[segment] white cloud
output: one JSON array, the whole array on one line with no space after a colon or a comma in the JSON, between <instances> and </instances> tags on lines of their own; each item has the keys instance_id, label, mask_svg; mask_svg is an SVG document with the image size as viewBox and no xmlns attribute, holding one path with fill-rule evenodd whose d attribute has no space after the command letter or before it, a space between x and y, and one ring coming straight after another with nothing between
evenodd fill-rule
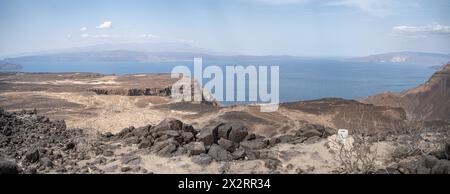
<instances>
[{"instance_id":1,"label":"white cloud","mask_svg":"<svg viewBox=\"0 0 450 194\"><path fill-rule=\"evenodd\" d=\"M149 38L156 39L161 38L159 36L151 34L142 34L137 37L142 38Z\"/></svg>"},{"instance_id":2,"label":"white cloud","mask_svg":"<svg viewBox=\"0 0 450 194\"><path fill-rule=\"evenodd\" d=\"M83 32L87 30L87 27L83 27L79 29L81 30L79 31Z\"/></svg>"},{"instance_id":3,"label":"white cloud","mask_svg":"<svg viewBox=\"0 0 450 194\"><path fill-rule=\"evenodd\" d=\"M86 34L81 34L80 37L85 38L110 38L113 36L106 34L90 34L84 33Z\"/></svg>"},{"instance_id":4,"label":"white cloud","mask_svg":"<svg viewBox=\"0 0 450 194\"><path fill-rule=\"evenodd\" d=\"M410 36L418 36L437 35L450 35L450 26L441 25L436 23L435 24L422 26L408 26L404 25L400 26L394 26L392 30L397 34L405 35Z\"/></svg>"},{"instance_id":5,"label":"white cloud","mask_svg":"<svg viewBox=\"0 0 450 194\"><path fill-rule=\"evenodd\" d=\"M101 29L107 29L112 27L112 22L110 21L104 21L104 22L96 27L96 28Z\"/></svg>"}]
</instances>

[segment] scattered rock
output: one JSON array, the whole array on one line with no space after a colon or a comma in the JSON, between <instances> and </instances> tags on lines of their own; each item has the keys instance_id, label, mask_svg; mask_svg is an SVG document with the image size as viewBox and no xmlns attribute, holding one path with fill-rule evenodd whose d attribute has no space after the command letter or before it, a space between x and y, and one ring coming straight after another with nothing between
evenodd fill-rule
<instances>
[{"instance_id":1,"label":"scattered rock","mask_svg":"<svg viewBox=\"0 0 450 194\"><path fill-rule=\"evenodd\" d=\"M181 135L183 139L183 142L187 143L188 142L192 141L194 138L194 134L191 132L182 132Z\"/></svg>"},{"instance_id":2,"label":"scattered rock","mask_svg":"<svg viewBox=\"0 0 450 194\"><path fill-rule=\"evenodd\" d=\"M216 142L218 126L219 127L223 124L215 125L217 124L213 124L208 126L207 126L201 130L199 134L197 134L197 140L202 142L206 145L211 145Z\"/></svg>"},{"instance_id":3,"label":"scattered rock","mask_svg":"<svg viewBox=\"0 0 450 194\"><path fill-rule=\"evenodd\" d=\"M161 149L162 150L160 150L156 153L161 156L167 157L171 156L171 154L177 150L177 145L176 145L172 143L169 144Z\"/></svg>"},{"instance_id":4,"label":"scattered rock","mask_svg":"<svg viewBox=\"0 0 450 194\"><path fill-rule=\"evenodd\" d=\"M121 167L121 172L127 172L131 170L132 170L132 168L128 166L125 166Z\"/></svg>"},{"instance_id":5,"label":"scattered rock","mask_svg":"<svg viewBox=\"0 0 450 194\"><path fill-rule=\"evenodd\" d=\"M188 145L188 154L191 156L198 155L206 152L205 147L203 142L192 142L192 143Z\"/></svg>"},{"instance_id":6,"label":"scattered rock","mask_svg":"<svg viewBox=\"0 0 450 194\"><path fill-rule=\"evenodd\" d=\"M269 169L271 170L275 170L279 167L281 166L281 161L280 161L277 159L267 159L265 160L264 161L264 166Z\"/></svg>"},{"instance_id":7,"label":"scattered rock","mask_svg":"<svg viewBox=\"0 0 450 194\"><path fill-rule=\"evenodd\" d=\"M218 161L229 161L233 159L232 155L226 150L220 146L216 144L212 144L208 152L208 156L209 155L214 159Z\"/></svg>"},{"instance_id":8,"label":"scattered rock","mask_svg":"<svg viewBox=\"0 0 450 194\"><path fill-rule=\"evenodd\" d=\"M230 131L228 139L234 142L238 143L242 141L248 134L248 129L245 127L241 125L233 125L231 131Z\"/></svg>"},{"instance_id":9,"label":"scattered rock","mask_svg":"<svg viewBox=\"0 0 450 194\"><path fill-rule=\"evenodd\" d=\"M127 165L139 165L141 163L142 159L140 156L132 155L123 155L121 159L121 163Z\"/></svg>"},{"instance_id":10,"label":"scattered rock","mask_svg":"<svg viewBox=\"0 0 450 194\"><path fill-rule=\"evenodd\" d=\"M431 172L433 174L450 174L450 161L446 160L440 160L432 167Z\"/></svg>"},{"instance_id":11,"label":"scattered rock","mask_svg":"<svg viewBox=\"0 0 450 194\"><path fill-rule=\"evenodd\" d=\"M255 160L260 158L260 152L256 151L257 150L245 149L245 154L248 160Z\"/></svg>"},{"instance_id":12,"label":"scattered rock","mask_svg":"<svg viewBox=\"0 0 450 194\"><path fill-rule=\"evenodd\" d=\"M39 159L39 152L36 148L35 150L30 151L25 154L24 162L33 163L38 161Z\"/></svg>"},{"instance_id":13,"label":"scattered rock","mask_svg":"<svg viewBox=\"0 0 450 194\"><path fill-rule=\"evenodd\" d=\"M319 137L323 134L322 133L314 129L309 130L304 132L302 132L297 136L300 136L308 138L315 136Z\"/></svg>"},{"instance_id":14,"label":"scattered rock","mask_svg":"<svg viewBox=\"0 0 450 194\"><path fill-rule=\"evenodd\" d=\"M236 150L237 144L232 141L222 138L218 140L218 144L223 148L230 152L234 152L235 148Z\"/></svg>"},{"instance_id":15,"label":"scattered rock","mask_svg":"<svg viewBox=\"0 0 450 194\"><path fill-rule=\"evenodd\" d=\"M236 160L242 159L246 156L245 154L246 152L244 148L239 148L235 150L232 154L233 159Z\"/></svg>"},{"instance_id":16,"label":"scattered rock","mask_svg":"<svg viewBox=\"0 0 450 194\"><path fill-rule=\"evenodd\" d=\"M65 148L66 150L70 150L74 148L75 148L75 144L73 142L69 142L71 143L66 144Z\"/></svg>"},{"instance_id":17,"label":"scattered rock","mask_svg":"<svg viewBox=\"0 0 450 194\"><path fill-rule=\"evenodd\" d=\"M225 124L218 127L218 137L217 137L218 139L222 138L224 139L228 139L230 131L231 131L232 127L232 125L230 124Z\"/></svg>"},{"instance_id":18,"label":"scattered rock","mask_svg":"<svg viewBox=\"0 0 450 194\"><path fill-rule=\"evenodd\" d=\"M416 173L419 174L431 174L431 169L427 168L423 166L419 166L416 170Z\"/></svg>"},{"instance_id":19,"label":"scattered rock","mask_svg":"<svg viewBox=\"0 0 450 194\"><path fill-rule=\"evenodd\" d=\"M161 131L165 131L170 130L179 131L183 129L183 124L181 121L174 119L170 118L162 121L157 125L152 128L151 131L157 132Z\"/></svg>"},{"instance_id":20,"label":"scattered rock","mask_svg":"<svg viewBox=\"0 0 450 194\"><path fill-rule=\"evenodd\" d=\"M292 141L293 139L294 141L294 136L290 135L282 135L276 138L279 140L276 140L280 143L288 143Z\"/></svg>"},{"instance_id":21,"label":"scattered rock","mask_svg":"<svg viewBox=\"0 0 450 194\"><path fill-rule=\"evenodd\" d=\"M192 125L187 124L183 124L182 130L184 131L182 132L186 132L195 133L195 130Z\"/></svg>"},{"instance_id":22,"label":"scattered rock","mask_svg":"<svg viewBox=\"0 0 450 194\"><path fill-rule=\"evenodd\" d=\"M146 138L144 139L139 143L138 148L139 149L147 148L153 145L151 144L153 143L150 138Z\"/></svg>"},{"instance_id":23,"label":"scattered rock","mask_svg":"<svg viewBox=\"0 0 450 194\"><path fill-rule=\"evenodd\" d=\"M255 140L245 141L241 142L240 144L242 147L254 150L264 149L268 144L268 142L263 139L253 139Z\"/></svg>"},{"instance_id":24,"label":"scattered rock","mask_svg":"<svg viewBox=\"0 0 450 194\"><path fill-rule=\"evenodd\" d=\"M269 145L272 147L281 142L281 141L278 137L274 137L269 140Z\"/></svg>"},{"instance_id":25,"label":"scattered rock","mask_svg":"<svg viewBox=\"0 0 450 194\"><path fill-rule=\"evenodd\" d=\"M212 157L210 155L202 153L203 154L193 156L191 159L191 161L195 163L203 166L208 165L212 162Z\"/></svg>"}]
</instances>

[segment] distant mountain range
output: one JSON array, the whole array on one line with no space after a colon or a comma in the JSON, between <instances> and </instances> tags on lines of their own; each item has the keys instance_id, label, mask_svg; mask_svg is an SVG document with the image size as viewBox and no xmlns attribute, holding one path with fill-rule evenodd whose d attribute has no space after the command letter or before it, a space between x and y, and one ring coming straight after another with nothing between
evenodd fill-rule
<instances>
[{"instance_id":1,"label":"distant mountain range","mask_svg":"<svg viewBox=\"0 0 450 194\"><path fill-rule=\"evenodd\" d=\"M394 52L392 53L387 53L367 56L363 57L353 58L352 60L356 61L365 62L371 62L392 63L416 64L425 64L431 66L440 66L449 62L450 62L450 54L425 53L421 52Z\"/></svg>"},{"instance_id":2,"label":"distant mountain range","mask_svg":"<svg viewBox=\"0 0 450 194\"><path fill-rule=\"evenodd\" d=\"M23 68L21 65L7 62L3 61L0 61L0 71L6 71L19 70Z\"/></svg>"},{"instance_id":3,"label":"distant mountain range","mask_svg":"<svg viewBox=\"0 0 450 194\"><path fill-rule=\"evenodd\" d=\"M63 49L39 52L18 54L18 55L6 57L4 61L11 63L44 62L48 61L57 62L77 62L81 61L98 62L148 62L186 60L192 60L196 57L201 57L205 59L209 59L222 60L226 59L231 60L266 59L275 59L298 58L293 56L281 55L254 56L244 55L235 55L227 53L222 53L196 47L187 44L179 43L130 43L128 44L106 44L83 47Z\"/></svg>"},{"instance_id":4,"label":"distant mountain range","mask_svg":"<svg viewBox=\"0 0 450 194\"><path fill-rule=\"evenodd\" d=\"M262 56L238 55L227 53L223 53L197 47L184 43L128 43L124 44L104 44L91 46L72 48L53 50L38 52L17 54L5 57L2 63L15 64L23 64L31 62L124 62L148 62L171 61L180 61L191 60L196 57L201 57L205 59L216 60L265 60L288 59L293 58L298 59L299 57L284 55L270 55ZM355 58L351 58L350 61L369 62L403 63L408 64L421 64L429 66L440 66L450 61L450 55L443 54L412 52L397 52L395 53L388 53Z\"/></svg>"}]
</instances>

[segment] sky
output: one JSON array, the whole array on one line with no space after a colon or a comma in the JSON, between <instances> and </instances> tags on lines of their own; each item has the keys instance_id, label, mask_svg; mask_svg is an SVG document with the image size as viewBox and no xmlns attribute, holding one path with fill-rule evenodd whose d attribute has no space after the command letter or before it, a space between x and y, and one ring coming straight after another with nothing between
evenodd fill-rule
<instances>
[{"instance_id":1,"label":"sky","mask_svg":"<svg viewBox=\"0 0 450 194\"><path fill-rule=\"evenodd\" d=\"M145 0L0 0L0 56L12 54L85 46L107 43L116 44L120 43L169 42L187 44L220 52L250 55L340 56L361 56L388 52L407 51L450 53L450 1L446 0Z\"/></svg>"}]
</instances>

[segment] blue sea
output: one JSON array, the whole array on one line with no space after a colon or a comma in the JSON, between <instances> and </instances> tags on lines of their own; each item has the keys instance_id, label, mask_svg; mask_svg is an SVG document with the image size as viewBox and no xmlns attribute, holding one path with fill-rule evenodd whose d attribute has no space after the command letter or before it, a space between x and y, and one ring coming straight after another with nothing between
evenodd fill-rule
<instances>
[{"instance_id":1,"label":"blue sea","mask_svg":"<svg viewBox=\"0 0 450 194\"><path fill-rule=\"evenodd\" d=\"M337 97L349 99L358 99L386 91L399 92L415 87L427 80L436 70L425 65L357 62L334 59L304 59L268 60L216 61L203 59L203 68L209 65L217 65L223 68L226 65L240 65L244 66L251 65L278 65L280 70L280 101L284 102L315 99L329 97ZM21 64L24 72L93 72L107 74L116 74L120 75L125 74L150 73L170 73L173 67L179 65L185 65L192 69L193 65L193 61L174 61L170 62L155 62L141 63L107 62L37 62ZM228 102L226 104L237 104Z\"/></svg>"}]
</instances>

